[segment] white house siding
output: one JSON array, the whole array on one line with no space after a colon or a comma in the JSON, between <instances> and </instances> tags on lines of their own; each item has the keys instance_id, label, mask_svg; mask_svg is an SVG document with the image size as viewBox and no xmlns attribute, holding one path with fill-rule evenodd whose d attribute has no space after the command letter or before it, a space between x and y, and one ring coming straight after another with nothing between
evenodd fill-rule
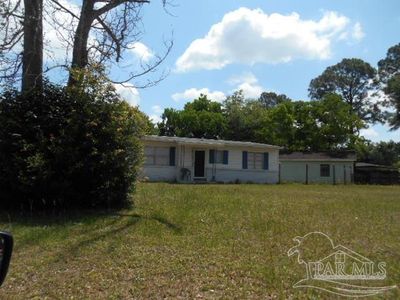
<instances>
[{"instance_id":1,"label":"white house siding","mask_svg":"<svg viewBox=\"0 0 400 300\"><path fill-rule=\"evenodd\" d=\"M182 145L178 147L179 149L179 157L177 161L178 165L177 166L178 171L176 180L181 181L180 174L180 169L185 168L189 169L193 180L194 170L194 154L196 150L205 151L205 177L208 182L216 181L217 182L233 182L237 181L244 182L267 183L278 183L278 178L279 166L278 161L279 151L275 149L262 150L258 149L244 148L236 149L232 147L205 147L201 145ZM269 152L269 170L256 170L242 169L242 151L265 153L263 152ZM228 150L228 164L217 163L211 164L209 162L209 156L210 150Z\"/></svg>"},{"instance_id":2,"label":"white house siding","mask_svg":"<svg viewBox=\"0 0 400 300\"><path fill-rule=\"evenodd\" d=\"M308 183L321 183L336 184L351 183L353 179L354 174L353 165L353 161L281 161L280 176L281 182L294 182L305 183L307 182L306 173L306 166L308 166ZM320 170L320 164L326 164L330 166L330 173L328 177L321 177Z\"/></svg>"},{"instance_id":3,"label":"white house siding","mask_svg":"<svg viewBox=\"0 0 400 300\"><path fill-rule=\"evenodd\" d=\"M242 182L267 183L278 183L278 176L279 166L278 164L279 150L273 149L260 149L242 148L236 149L231 147L220 149L216 148L216 150L229 150L228 164L209 164L209 148L206 152L206 173L207 181L226 182L233 182L237 181ZM255 170L251 169L242 169L242 155L243 151L263 153L268 151L269 162L269 166L268 170L258 169Z\"/></svg>"},{"instance_id":4,"label":"white house siding","mask_svg":"<svg viewBox=\"0 0 400 300\"><path fill-rule=\"evenodd\" d=\"M181 173L182 168L190 169L191 177L189 181L193 181L194 169L194 154L196 150L201 150L205 151L205 178L207 182L233 182L237 181L242 182L269 183L277 183L279 178L279 150L276 148L230 147L223 147L220 145L209 145L195 144L191 145L185 144L170 143L162 141L144 141L145 147L155 146L170 147L176 147L175 166L164 166L148 165L144 164L142 172L142 176L147 177L149 181L175 181L182 182ZM242 168L242 151L265 153L269 152L269 170L258 169L256 170ZM217 163L213 164L209 164L209 157L210 149L217 150L226 150L229 152L228 159L228 164Z\"/></svg>"},{"instance_id":5,"label":"white house siding","mask_svg":"<svg viewBox=\"0 0 400 300\"><path fill-rule=\"evenodd\" d=\"M166 181L171 182L176 180L177 176L177 171L176 166L162 165L148 165L144 162L140 175L141 178L146 178L150 181ZM146 141L144 147L173 147L177 146L172 143L147 142ZM175 150L178 151L178 149ZM177 152L176 155L177 158Z\"/></svg>"}]
</instances>

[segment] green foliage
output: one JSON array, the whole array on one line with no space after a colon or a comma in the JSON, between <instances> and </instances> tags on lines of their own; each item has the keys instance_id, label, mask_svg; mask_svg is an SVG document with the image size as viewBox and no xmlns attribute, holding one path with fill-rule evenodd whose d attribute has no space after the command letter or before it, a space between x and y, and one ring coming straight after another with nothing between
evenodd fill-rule
<instances>
[{"instance_id":1,"label":"green foliage","mask_svg":"<svg viewBox=\"0 0 400 300\"><path fill-rule=\"evenodd\" d=\"M358 161L368 162L374 164L394 166L400 166L400 144L393 141L386 142L372 143L366 140L357 142L355 148L357 152L357 157Z\"/></svg>"},{"instance_id":2,"label":"green foliage","mask_svg":"<svg viewBox=\"0 0 400 300\"><path fill-rule=\"evenodd\" d=\"M227 99L223 102L224 112L224 117L227 123L227 129L224 133L225 139L232 140L252 140L252 133L249 127L248 120L248 116L245 112L246 108L246 103L242 90L236 92L232 95L227 97ZM253 121L257 121L254 118Z\"/></svg>"},{"instance_id":3,"label":"green foliage","mask_svg":"<svg viewBox=\"0 0 400 300\"><path fill-rule=\"evenodd\" d=\"M0 97L0 206L24 209L63 209L75 207L113 207L125 205L129 203L129 192L133 191L141 157L141 144L139 138L147 128L146 118L135 108L120 100L112 89L108 89L103 95L86 93L84 89L70 90L47 84L43 93L22 94L15 92L6 92Z\"/></svg>"},{"instance_id":4,"label":"green foliage","mask_svg":"<svg viewBox=\"0 0 400 300\"><path fill-rule=\"evenodd\" d=\"M388 113L388 120L392 130L400 129L400 43L388 49L386 58L379 61L378 64L379 78L382 85L384 93L389 97L389 104L395 109L395 113Z\"/></svg>"},{"instance_id":5,"label":"green foliage","mask_svg":"<svg viewBox=\"0 0 400 300\"><path fill-rule=\"evenodd\" d=\"M288 102L292 101L290 98L283 94L279 94L279 95L273 92L263 92L258 100L265 108L271 108L279 104L284 102Z\"/></svg>"},{"instance_id":6,"label":"green foliage","mask_svg":"<svg viewBox=\"0 0 400 300\"><path fill-rule=\"evenodd\" d=\"M183 110L179 111L172 109L165 109L165 110L162 116L162 121L158 125L160 135L188 137L203 138L217 138L221 136L221 133L225 131L226 126L221 107L219 103L211 101L205 95L201 95L199 98L190 103L186 104Z\"/></svg>"},{"instance_id":7,"label":"green foliage","mask_svg":"<svg viewBox=\"0 0 400 300\"><path fill-rule=\"evenodd\" d=\"M311 81L309 87L309 96L313 99L319 100L328 94L335 93L341 96L350 106L353 112L359 116L363 120L367 122L383 121L383 116L378 106L374 103L373 103L368 95L368 92L374 89L373 79L375 79L376 71L370 64L360 59L353 58L351 59L344 59L339 63L329 67L319 76Z\"/></svg>"},{"instance_id":8,"label":"green foliage","mask_svg":"<svg viewBox=\"0 0 400 300\"><path fill-rule=\"evenodd\" d=\"M340 96L330 94L325 96L319 101L291 101L283 95L278 95L282 101L275 101L273 105L266 105L266 101L244 99L243 92L239 91L228 97L222 104L210 101L204 96L186 104L183 110L165 109L162 122L158 124L161 135L218 138L229 140L248 141L280 145L291 150L311 150L315 151L330 150L335 150L343 148L352 148L357 138L356 133L364 124L356 115L352 113L349 104L345 103Z\"/></svg>"}]
</instances>

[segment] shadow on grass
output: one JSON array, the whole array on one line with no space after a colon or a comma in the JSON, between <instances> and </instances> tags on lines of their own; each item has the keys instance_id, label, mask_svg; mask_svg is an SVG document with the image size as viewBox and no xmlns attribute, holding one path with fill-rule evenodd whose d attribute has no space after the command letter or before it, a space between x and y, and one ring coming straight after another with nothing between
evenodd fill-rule
<instances>
[{"instance_id":1,"label":"shadow on grass","mask_svg":"<svg viewBox=\"0 0 400 300\"><path fill-rule=\"evenodd\" d=\"M69 258L79 256L79 252L84 248L90 247L93 244L100 241L107 241L109 245L117 244L121 236L118 237L118 235L128 230L132 230L134 226L143 220L155 221L165 226L167 229L172 231L176 234L180 234L182 231L181 227L169 221L165 218L158 215L144 216L134 213L130 214L120 213L115 213L110 216L116 217L113 221L107 224L108 229L104 230L103 228L95 230L96 231L91 230L90 233L83 233L81 232L74 237L78 240L71 239L74 241L71 244L54 256L54 262L71 259ZM119 220L128 218L128 220L121 224L116 224Z\"/></svg>"},{"instance_id":2,"label":"shadow on grass","mask_svg":"<svg viewBox=\"0 0 400 300\"><path fill-rule=\"evenodd\" d=\"M164 225L169 229L173 231L178 234L179 234L183 231L182 230L181 226L178 225L171 222L162 216L161 216L154 214L149 217L138 215L140 214L126 214L118 213L120 214L115 214L122 217L130 217L142 219L146 219L152 221L156 221L163 225Z\"/></svg>"},{"instance_id":3,"label":"shadow on grass","mask_svg":"<svg viewBox=\"0 0 400 300\"><path fill-rule=\"evenodd\" d=\"M83 247L95 242L117 234L135 225L142 220L154 221L159 223L176 234L180 234L182 230L181 226L175 224L159 214L154 213L147 216L134 213L126 213L116 210L98 211L90 210L88 211L72 211L55 214L43 213L31 214L27 215L16 213L12 214L8 213L0 213L0 223L6 224L6 228L0 228L2 230L7 230L16 233L16 246L20 249L35 245L42 245L51 240L61 242L71 236L72 239L84 238L77 243L76 247Z\"/></svg>"}]
</instances>

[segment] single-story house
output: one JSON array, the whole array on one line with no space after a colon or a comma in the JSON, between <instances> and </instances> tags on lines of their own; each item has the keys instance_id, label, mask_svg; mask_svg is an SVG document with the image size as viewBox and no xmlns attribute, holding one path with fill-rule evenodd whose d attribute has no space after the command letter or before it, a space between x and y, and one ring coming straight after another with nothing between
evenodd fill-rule
<instances>
[{"instance_id":1,"label":"single-story house","mask_svg":"<svg viewBox=\"0 0 400 300\"><path fill-rule=\"evenodd\" d=\"M258 143L209 139L197 138L190 138L159 136L150 135L143 138L145 160L141 176L146 178L150 181L204 182L244 182L267 183L277 183L279 178L279 146Z\"/></svg>"},{"instance_id":2,"label":"single-story house","mask_svg":"<svg viewBox=\"0 0 400 300\"><path fill-rule=\"evenodd\" d=\"M357 162L355 165L355 182L363 184L400 184L400 174L399 169L393 166L379 165L370 163L362 162Z\"/></svg>"},{"instance_id":3,"label":"single-story house","mask_svg":"<svg viewBox=\"0 0 400 300\"><path fill-rule=\"evenodd\" d=\"M354 182L354 164L356 160L356 155L354 151L347 151L345 152L335 152L337 153L321 152L314 153L308 152L303 152L281 153L279 158L280 162L279 171L279 182L296 182L308 184L309 183L326 183L337 184L341 183L345 184Z\"/></svg>"}]
</instances>

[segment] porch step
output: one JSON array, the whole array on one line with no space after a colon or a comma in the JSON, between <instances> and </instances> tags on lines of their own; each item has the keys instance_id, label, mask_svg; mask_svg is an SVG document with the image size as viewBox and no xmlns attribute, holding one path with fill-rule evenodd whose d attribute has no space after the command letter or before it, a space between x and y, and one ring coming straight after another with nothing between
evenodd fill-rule
<instances>
[{"instance_id":1,"label":"porch step","mask_svg":"<svg viewBox=\"0 0 400 300\"><path fill-rule=\"evenodd\" d=\"M193 178L193 182L196 183L206 183L207 181L207 179L205 178Z\"/></svg>"}]
</instances>

